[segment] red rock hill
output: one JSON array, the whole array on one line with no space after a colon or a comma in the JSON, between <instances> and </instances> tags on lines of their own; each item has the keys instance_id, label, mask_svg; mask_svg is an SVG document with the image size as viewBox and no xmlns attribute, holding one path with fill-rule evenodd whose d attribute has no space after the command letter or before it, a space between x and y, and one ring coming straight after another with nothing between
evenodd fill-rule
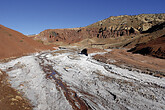
<instances>
[{"instance_id":1,"label":"red rock hill","mask_svg":"<svg viewBox=\"0 0 165 110\"><path fill-rule=\"evenodd\" d=\"M2 59L6 58L19 56L34 52L41 51L41 50L50 49L51 47L46 46L39 42L35 41L32 39L31 39L24 35L14 30L8 28L2 25L0 25L0 59Z\"/></svg>"}]
</instances>

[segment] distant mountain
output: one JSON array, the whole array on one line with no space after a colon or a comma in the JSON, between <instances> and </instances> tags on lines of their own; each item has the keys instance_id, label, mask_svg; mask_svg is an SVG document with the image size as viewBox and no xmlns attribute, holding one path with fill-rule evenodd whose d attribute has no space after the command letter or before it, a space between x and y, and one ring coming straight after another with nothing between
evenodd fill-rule
<instances>
[{"instance_id":1,"label":"distant mountain","mask_svg":"<svg viewBox=\"0 0 165 110\"><path fill-rule=\"evenodd\" d=\"M19 56L34 52L40 51L46 49L50 48L45 46L40 42L34 41L35 40L31 39L24 35L14 30L8 28L2 25L0 25L0 59L6 58Z\"/></svg>"},{"instance_id":2,"label":"distant mountain","mask_svg":"<svg viewBox=\"0 0 165 110\"><path fill-rule=\"evenodd\" d=\"M97 22L88 26L79 28L63 29L49 29L41 32L37 35L33 36L34 39L43 41L44 43L49 44L54 43L58 45L76 45L80 47L89 47L105 49L108 48L132 48L138 44L145 43L151 40L153 40L162 36L165 34L164 23L165 25L165 14L163 13L161 14L143 14L131 16L126 15L118 16L112 16L106 19Z\"/></svg>"},{"instance_id":3,"label":"distant mountain","mask_svg":"<svg viewBox=\"0 0 165 110\"><path fill-rule=\"evenodd\" d=\"M165 14L139 14L141 15L127 16L129 15L116 16L112 16L108 18L97 22L93 24L89 25L85 27L80 28L64 29L50 29L43 31L39 34L35 36L35 39L40 39L45 42L48 43L52 43L56 42L58 45L58 42L62 42L65 43L70 44L82 41L82 40L87 39L97 38L98 39L94 39L93 43L96 44L100 43L107 44L112 44L104 48L115 47L121 47L125 45L123 44L127 44L135 38L135 36L141 35L144 32L150 29L151 27L161 23L165 22ZM106 41L102 39L107 39ZM111 40L111 41L108 40L112 39ZM122 43L121 45L119 44Z\"/></svg>"},{"instance_id":4,"label":"distant mountain","mask_svg":"<svg viewBox=\"0 0 165 110\"><path fill-rule=\"evenodd\" d=\"M86 27L91 28L96 28L105 27L111 30L117 30L117 31L121 30L125 30L129 28L133 28L135 32L136 31L141 32L146 31L153 26L157 24L161 23L165 21L165 14L139 14L141 15L136 15L130 16L126 15L116 16L112 16L108 18L95 23L88 26Z\"/></svg>"}]
</instances>

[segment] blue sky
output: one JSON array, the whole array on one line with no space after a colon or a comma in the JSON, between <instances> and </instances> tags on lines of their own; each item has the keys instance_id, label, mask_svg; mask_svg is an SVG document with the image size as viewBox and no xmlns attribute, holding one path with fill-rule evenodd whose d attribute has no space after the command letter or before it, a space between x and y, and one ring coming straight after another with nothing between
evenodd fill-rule
<instances>
[{"instance_id":1,"label":"blue sky","mask_svg":"<svg viewBox=\"0 0 165 110\"><path fill-rule=\"evenodd\" d=\"M165 13L165 0L0 0L0 24L1 24L5 26L18 31L24 34L37 34L42 31L46 29L68 28L81 27L83 27L103 19L107 18L111 16L125 15L135 15L145 13Z\"/></svg>"}]
</instances>

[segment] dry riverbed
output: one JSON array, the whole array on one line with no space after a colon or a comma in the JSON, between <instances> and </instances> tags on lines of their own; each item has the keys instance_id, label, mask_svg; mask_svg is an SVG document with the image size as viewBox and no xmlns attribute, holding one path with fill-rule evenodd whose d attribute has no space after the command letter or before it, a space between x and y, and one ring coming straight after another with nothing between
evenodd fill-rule
<instances>
[{"instance_id":1,"label":"dry riverbed","mask_svg":"<svg viewBox=\"0 0 165 110\"><path fill-rule=\"evenodd\" d=\"M87 56L79 54L79 52L75 50L69 49L61 49L59 50L43 52L15 59L6 63L0 63L0 69L8 74L11 86L16 89L20 91L26 97L30 100L35 110L73 110L85 110L89 109L100 110L109 110L113 109L120 110L136 109L153 110L164 110L165 106L165 78L161 78L152 76L153 75L144 74L138 71L131 71L127 69L121 68L111 64L108 64L94 60L92 56L96 54L90 54Z\"/></svg>"}]
</instances>

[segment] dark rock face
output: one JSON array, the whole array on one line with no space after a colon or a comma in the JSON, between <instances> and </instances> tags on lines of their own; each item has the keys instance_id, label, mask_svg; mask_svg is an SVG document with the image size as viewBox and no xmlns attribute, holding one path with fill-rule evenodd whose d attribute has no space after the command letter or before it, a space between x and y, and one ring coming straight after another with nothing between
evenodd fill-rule
<instances>
[{"instance_id":1,"label":"dark rock face","mask_svg":"<svg viewBox=\"0 0 165 110\"><path fill-rule=\"evenodd\" d=\"M83 54L87 56L88 56L87 49L83 49L81 52L81 54Z\"/></svg>"}]
</instances>

